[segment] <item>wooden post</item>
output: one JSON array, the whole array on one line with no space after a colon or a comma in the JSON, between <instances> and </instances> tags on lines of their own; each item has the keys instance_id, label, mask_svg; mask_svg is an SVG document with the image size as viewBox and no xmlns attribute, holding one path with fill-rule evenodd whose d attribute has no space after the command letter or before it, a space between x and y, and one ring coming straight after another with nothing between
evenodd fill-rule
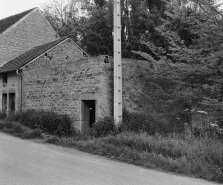
<instances>
[{"instance_id":1,"label":"wooden post","mask_svg":"<svg viewBox=\"0 0 223 185\"><path fill-rule=\"evenodd\" d=\"M121 60L122 56L121 51L121 7L120 0L114 0L114 119L116 123L117 124L122 122L122 64Z\"/></svg>"}]
</instances>

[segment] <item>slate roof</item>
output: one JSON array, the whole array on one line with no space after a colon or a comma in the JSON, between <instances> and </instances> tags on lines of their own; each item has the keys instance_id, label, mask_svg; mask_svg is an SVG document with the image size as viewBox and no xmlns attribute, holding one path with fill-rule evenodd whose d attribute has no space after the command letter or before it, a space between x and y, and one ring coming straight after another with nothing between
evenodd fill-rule
<instances>
[{"instance_id":1,"label":"slate roof","mask_svg":"<svg viewBox=\"0 0 223 185\"><path fill-rule=\"evenodd\" d=\"M26 64L34 59L45 52L61 42L68 38L69 37L64 37L62 38L57 40L40 46L35 47L22 54L10 61L6 63L2 66L0 66L0 73L8 72L17 70L18 69L22 67Z\"/></svg>"},{"instance_id":2,"label":"slate roof","mask_svg":"<svg viewBox=\"0 0 223 185\"><path fill-rule=\"evenodd\" d=\"M2 33L7 29L18 21L33 10L36 8L33 8L31 9L18 14L14 15L11 16L0 20L0 34Z\"/></svg>"}]
</instances>

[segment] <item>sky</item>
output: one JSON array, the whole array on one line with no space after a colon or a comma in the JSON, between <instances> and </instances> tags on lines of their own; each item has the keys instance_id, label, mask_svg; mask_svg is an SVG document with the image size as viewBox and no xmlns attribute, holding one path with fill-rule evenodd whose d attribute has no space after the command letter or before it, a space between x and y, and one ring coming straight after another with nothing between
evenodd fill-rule
<instances>
[{"instance_id":1,"label":"sky","mask_svg":"<svg viewBox=\"0 0 223 185\"><path fill-rule=\"evenodd\" d=\"M49 0L0 0L0 19L2 19L9 16L28 10L35 7L40 7L45 3L49 2Z\"/></svg>"},{"instance_id":2,"label":"sky","mask_svg":"<svg viewBox=\"0 0 223 185\"><path fill-rule=\"evenodd\" d=\"M30 9L35 7L39 7L43 6L43 4L48 2L51 0L0 0L0 19L2 19L9 16L17 14ZM220 0L218 1L223 3L223 0Z\"/></svg>"}]
</instances>

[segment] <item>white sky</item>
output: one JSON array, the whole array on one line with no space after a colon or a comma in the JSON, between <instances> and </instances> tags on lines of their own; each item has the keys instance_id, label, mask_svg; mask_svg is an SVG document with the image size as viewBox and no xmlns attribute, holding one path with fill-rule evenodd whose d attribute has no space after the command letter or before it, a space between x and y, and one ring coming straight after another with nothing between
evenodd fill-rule
<instances>
[{"instance_id":1,"label":"white sky","mask_svg":"<svg viewBox=\"0 0 223 185\"><path fill-rule=\"evenodd\" d=\"M14 15L35 7L40 7L45 3L49 2L51 0L0 0L0 19L2 19L9 16ZM223 3L223 0L217 0L222 3Z\"/></svg>"},{"instance_id":2,"label":"white sky","mask_svg":"<svg viewBox=\"0 0 223 185\"><path fill-rule=\"evenodd\" d=\"M49 2L49 0L0 0L0 19L2 19L9 16L28 10L35 7L40 7L45 3Z\"/></svg>"}]
</instances>

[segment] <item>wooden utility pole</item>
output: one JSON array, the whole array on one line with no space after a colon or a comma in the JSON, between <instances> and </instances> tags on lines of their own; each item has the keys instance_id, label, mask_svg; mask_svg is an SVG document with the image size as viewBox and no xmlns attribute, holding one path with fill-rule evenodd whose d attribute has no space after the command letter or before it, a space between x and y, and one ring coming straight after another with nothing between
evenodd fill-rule
<instances>
[{"instance_id":1,"label":"wooden utility pole","mask_svg":"<svg viewBox=\"0 0 223 185\"><path fill-rule=\"evenodd\" d=\"M121 7L120 0L114 0L114 119L116 123L117 124L122 122L122 64L121 60L122 56L121 49Z\"/></svg>"}]
</instances>

